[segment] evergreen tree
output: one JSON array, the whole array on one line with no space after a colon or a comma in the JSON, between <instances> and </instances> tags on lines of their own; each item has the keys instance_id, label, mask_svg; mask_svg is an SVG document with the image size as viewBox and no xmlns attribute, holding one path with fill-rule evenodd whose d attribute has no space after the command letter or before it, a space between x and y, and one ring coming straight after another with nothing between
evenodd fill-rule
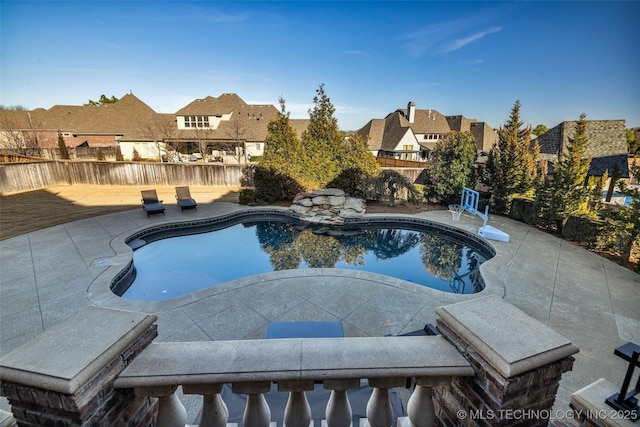
<instances>
[{"instance_id":1,"label":"evergreen tree","mask_svg":"<svg viewBox=\"0 0 640 427\"><path fill-rule=\"evenodd\" d=\"M576 124L573 138L569 138L566 151L560 154L560 159L554 165L551 201L551 212L558 226L560 232L562 225L569 215L588 212L587 205L590 192L587 182L587 176L591 161L587 154L588 143L589 139L586 133L586 127L587 123L585 114L581 114L580 119Z\"/></svg>"},{"instance_id":2,"label":"evergreen tree","mask_svg":"<svg viewBox=\"0 0 640 427\"><path fill-rule=\"evenodd\" d=\"M322 188L339 174L341 170L347 168L346 159L346 150L344 138L338 127L337 120L334 116L335 109L324 90L324 84L321 84L314 99L314 107L309 111L310 121L308 126L302 136L302 144L306 154L305 170L309 180L309 186L313 188Z\"/></svg>"},{"instance_id":3,"label":"evergreen tree","mask_svg":"<svg viewBox=\"0 0 640 427\"><path fill-rule=\"evenodd\" d=\"M521 130L523 124L520 120L520 103L518 99L512 109L510 117L503 127L499 128L499 139L497 144L493 146L488 155L486 165L483 171L482 180L490 189L491 195L491 204L495 213L502 214L508 213L512 199L515 195L528 193L533 189L537 179L537 168L536 164L539 151L537 143L532 145L530 139L531 130L530 126Z\"/></svg>"},{"instance_id":4,"label":"evergreen tree","mask_svg":"<svg viewBox=\"0 0 640 427\"><path fill-rule=\"evenodd\" d=\"M62 159L67 160L71 159L66 145L63 137L61 133L58 133L58 146L61 160Z\"/></svg>"},{"instance_id":5,"label":"evergreen tree","mask_svg":"<svg viewBox=\"0 0 640 427\"><path fill-rule=\"evenodd\" d=\"M258 165L263 168L285 175L303 184L306 184L304 177L304 168L305 160L301 142L291 124L290 119L290 113L286 111L286 104L284 99L280 96L279 101L281 109L278 115L268 124L267 133L265 140L265 148L263 156L258 161Z\"/></svg>"},{"instance_id":6,"label":"evergreen tree","mask_svg":"<svg viewBox=\"0 0 640 427\"><path fill-rule=\"evenodd\" d=\"M339 165L340 171L337 176L328 183L326 187L342 189L346 195L354 197L366 198L366 187L365 183L370 179L380 174L380 166L368 147L367 143L364 138L358 134L353 134L348 137L345 143L345 149L346 155L343 164Z\"/></svg>"},{"instance_id":7,"label":"evergreen tree","mask_svg":"<svg viewBox=\"0 0 640 427\"><path fill-rule=\"evenodd\" d=\"M459 202L463 187L474 188L475 172L475 163L477 155L475 139L470 132L460 132L454 131L446 134L444 138L438 141L432 154L430 164L425 170L424 194L427 199L431 199L437 202L446 204Z\"/></svg>"},{"instance_id":8,"label":"evergreen tree","mask_svg":"<svg viewBox=\"0 0 640 427\"><path fill-rule=\"evenodd\" d=\"M108 104L112 104L117 102L119 100L115 96L111 96L110 98L103 94L102 94L99 99L98 101L89 100L88 103L84 104L84 106L94 106L99 107Z\"/></svg>"},{"instance_id":9,"label":"evergreen tree","mask_svg":"<svg viewBox=\"0 0 640 427\"><path fill-rule=\"evenodd\" d=\"M116 161L124 161L124 159L120 146L118 145L115 150L115 157Z\"/></svg>"},{"instance_id":10,"label":"evergreen tree","mask_svg":"<svg viewBox=\"0 0 640 427\"><path fill-rule=\"evenodd\" d=\"M345 145L345 155L343 163L339 166L342 171L350 169L355 169L370 177L377 176L380 172L380 167L375 157L369 149L368 146L367 141L358 134L353 134L347 138Z\"/></svg>"}]
</instances>

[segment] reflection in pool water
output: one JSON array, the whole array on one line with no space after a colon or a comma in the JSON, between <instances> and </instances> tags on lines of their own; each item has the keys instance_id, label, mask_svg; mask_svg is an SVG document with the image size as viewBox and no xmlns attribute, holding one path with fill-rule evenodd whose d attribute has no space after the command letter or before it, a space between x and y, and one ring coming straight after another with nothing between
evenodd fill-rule
<instances>
[{"instance_id":1,"label":"reflection in pool water","mask_svg":"<svg viewBox=\"0 0 640 427\"><path fill-rule=\"evenodd\" d=\"M218 284L257 274L288 269L319 268L353 269L382 274L447 292L460 293L472 293L483 290L478 272L480 264L487 259L482 250L472 248L460 240L441 234L437 230L420 227L409 229L403 225L385 225L349 227L331 227L307 224L303 225L275 220L265 220L240 223L211 232L161 239L145 245L134 252L133 262L136 272L135 280L121 296L128 299L150 301L167 300Z\"/></svg>"}]
</instances>

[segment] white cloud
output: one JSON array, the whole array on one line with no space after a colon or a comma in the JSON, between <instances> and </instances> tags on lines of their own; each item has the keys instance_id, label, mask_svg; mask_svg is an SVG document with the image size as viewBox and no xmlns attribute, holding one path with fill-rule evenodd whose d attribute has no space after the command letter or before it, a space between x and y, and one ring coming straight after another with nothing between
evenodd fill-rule
<instances>
[{"instance_id":1,"label":"white cloud","mask_svg":"<svg viewBox=\"0 0 640 427\"><path fill-rule=\"evenodd\" d=\"M503 27L493 27L488 29L474 33L464 38L454 40L454 41L449 43L448 46L443 49L441 53L449 53L455 51L488 35L501 31Z\"/></svg>"},{"instance_id":2,"label":"white cloud","mask_svg":"<svg viewBox=\"0 0 640 427\"><path fill-rule=\"evenodd\" d=\"M429 24L421 27L413 31L400 36L400 40L404 41L405 48L409 56L415 57L419 57L427 53L444 54L453 52L490 34L498 32L502 30L502 26L495 26L480 30L477 28L494 19L488 15L467 16L454 20Z\"/></svg>"},{"instance_id":3,"label":"white cloud","mask_svg":"<svg viewBox=\"0 0 640 427\"><path fill-rule=\"evenodd\" d=\"M351 50L349 51L342 52L346 55L363 56L369 56L369 53L364 51L356 50Z\"/></svg>"}]
</instances>

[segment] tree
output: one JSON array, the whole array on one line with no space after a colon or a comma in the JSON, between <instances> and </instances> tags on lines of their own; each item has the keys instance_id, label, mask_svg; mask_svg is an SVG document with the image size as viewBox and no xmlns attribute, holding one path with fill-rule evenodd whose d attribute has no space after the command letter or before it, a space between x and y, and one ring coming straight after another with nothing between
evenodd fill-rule
<instances>
[{"instance_id":1,"label":"tree","mask_svg":"<svg viewBox=\"0 0 640 427\"><path fill-rule=\"evenodd\" d=\"M538 124L532 132L534 135L539 136L547 132L548 130L548 128L543 124Z\"/></svg>"},{"instance_id":2,"label":"tree","mask_svg":"<svg viewBox=\"0 0 640 427\"><path fill-rule=\"evenodd\" d=\"M162 161L162 154L166 149L167 144L173 137L175 130L174 122L172 120L168 120L159 115L158 115L147 120L141 122L138 126L139 131L144 137L149 139L153 142L155 154L158 158L159 161Z\"/></svg>"},{"instance_id":3,"label":"tree","mask_svg":"<svg viewBox=\"0 0 640 427\"><path fill-rule=\"evenodd\" d=\"M265 147L263 156L258 161L258 165L263 168L276 171L304 185L306 180L304 178L305 155L301 142L291 124L290 119L290 113L286 111L286 103L284 98L279 97L280 111L276 117L269 122L267 129L267 135L265 139Z\"/></svg>"},{"instance_id":4,"label":"tree","mask_svg":"<svg viewBox=\"0 0 640 427\"><path fill-rule=\"evenodd\" d=\"M115 149L115 157L116 161L124 161L124 158L121 149L122 148L118 145Z\"/></svg>"},{"instance_id":5,"label":"tree","mask_svg":"<svg viewBox=\"0 0 640 427\"><path fill-rule=\"evenodd\" d=\"M60 154L60 158L65 160L69 160L70 156L66 145L63 137L61 133L58 133L58 146Z\"/></svg>"},{"instance_id":6,"label":"tree","mask_svg":"<svg viewBox=\"0 0 640 427\"><path fill-rule=\"evenodd\" d=\"M4 106L6 105L0 105L0 110L7 110L22 111L26 111L27 109L27 108L21 105L10 105Z\"/></svg>"},{"instance_id":7,"label":"tree","mask_svg":"<svg viewBox=\"0 0 640 427\"><path fill-rule=\"evenodd\" d=\"M548 205L546 216L547 222L555 223L557 231L561 231L564 223L570 215L588 213L588 203L591 192L588 183L587 178L591 160L587 155L588 139L586 132L586 115L582 114L576 126L573 138L568 139L566 151L560 153L558 161L554 162L553 176L543 188L539 189L540 193L535 196L539 200L545 200Z\"/></svg>"},{"instance_id":8,"label":"tree","mask_svg":"<svg viewBox=\"0 0 640 427\"><path fill-rule=\"evenodd\" d=\"M98 101L89 100L88 103L84 104L84 106L94 106L99 107L108 104L112 104L118 101L119 100L115 96L111 96L109 99L106 95L102 94L99 99Z\"/></svg>"},{"instance_id":9,"label":"tree","mask_svg":"<svg viewBox=\"0 0 640 427\"><path fill-rule=\"evenodd\" d=\"M259 158L254 175L255 196L256 200L270 202L284 198L289 199L293 198L306 184L304 169L306 162L301 142L291 124L284 99L280 96L279 101L281 108L280 112L268 123L264 154Z\"/></svg>"},{"instance_id":10,"label":"tree","mask_svg":"<svg viewBox=\"0 0 640 427\"><path fill-rule=\"evenodd\" d=\"M317 95L313 99L314 107L309 110L310 122L302 137L302 145L306 154L305 174L308 179L308 183L311 188L322 188L339 174L341 170L349 167L346 161L346 151L344 138L338 127L337 120L334 116L335 109L324 90L324 83L316 90Z\"/></svg>"},{"instance_id":11,"label":"tree","mask_svg":"<svg viewBox=\"0 0 640 427\"><path fill-rule=\"evenodd\" d=\"M503 127L499 128L499 142L493 146L488 155L486 164L482 176L482 182L489 187L491 194L491 204L495 213L502 214L508 213L512 198L516 195L529 193L533 188L538 176L537 159L539 152L539 147L537 143L532 145L530 139L531 131L530 127L522 129L523 124L520 120L520 103L518 99L512 108L510 117Z\"/></svg>"},{"instance_id":12,"label":"tree","mask_svg":"<svg viewBox=\"0 0 640 427\"><path fill-rule=\"evenodd\" d=\"M323 188L329 185L342 188L350 194L354 194L357 188L356 181L361 182L379 173L379 166L363 139L358 136L353 136L345 141L345 136L338 130L337 121L333 115L335 110L321 85L314 100L314 108L309 111L311 121L300 140L291 125L284 99L280 98L281 112L269 123L264 155L258 160L257 178L270 180L269 186L280 181L293 191L297 186L309 189ZM256 184L256 198L261 199L258 187L267 189L266 186Z\"/></svg>"},{"instance_id":13,"label":"tree","mask_svg":"<svg viewBox=\"0 0 640 427\"><path fill-rule=\"evenodd\" d=\"M448 133L436 143L429 166L425 170L424 194L425 198L434 200L438 203L455 203L460 200L463 187L474 188L475 172L475 163L477 154L474 136L469 132L460 132L454 131Z\"/></svg>"},{"instance_id":14,"label":"tree","mask_svg":"<svg viewBox=\"0 0 640 427\"><path fill-rule=\"evenodd\" d=\"M399 193L403 191L407 191L407 199L413 203L420 201L422 197L420 193L410 181L402 174L394 170L383 170L379 175L367 181L366 185L368 198L376 200L386 199L390 206L394 206Z\"/></svg>"},{"instance_id":15,"label":"tree","mask_svg":"<svg viewBox=\"0 0 640 427\"><path fill-rule=\"evenodd\" d=\"M640 190L634 188L629 186L624 181L620 181L619 188L621 193L632 198L628 206L621 206L615 210L610 210L606 213L614 222L611 231L617 245L618 250L622 259L627 262L630 260L631 255L634 245L640 248ZM640 273L640 262L637 269Z\"/></svg>"},{"instance_id":16,"label":"tree","mask_svg":"<svg viewBox=\"0 0 640 427\"><path fill-rule=\"evenodd\" d=\"M633 155L638 154L640 154L640 138L636 138L636 134L633 130L629 129L626 129L626 136L628 149L628 153Z\"/></svg>"},{"instance_id":17,"label":"tree","mask_svg":"<svg viewBox=\"0 0 640 427\"><path fill-rule=\"evenodd\" d=\"M345 154L343 164L339 166L341 170L350 169L356 169L371 177L375 176L380 173L380 166L372 152L369 150L367 142L361 135L354 133L347 138L345 144Z\"/></svg>"},{"instance_id":18,"label":"tree","mask_svg":"<svg viewBox=\"0 0 640 427\"><path fill-rule=\"evenodd\" d=\"M227 135L232 139L232 143L222 144L221 148L228 152L231 152L233 157L240 163L242 158L246 155L244 145L249 137L249 130L246 124L238 119L230 123L230 127L227 131Z\"/></svg>"},{"instance_id":19,"label":"tree","mask_svg":"<svg viewBox=\"0 0 640 427\"><path fill-rule=\"evenodd\" d=\"M34 118L31 112L22 110L19 106L8 108L0 108L0 146L6 149L10 149L19 155L24 155L28 153L29 149L37 149L42 141L38 140L44 137L42 133L37 131L42 127Z\"/></svg>"},{"instance_id":20,"label":"tree","mask_svg":"<svg viewBox=\"0 0 640 427\"><path fill-rule=\"evenodd\" d=\"M343 165L340 165L340 171L337 176L330 181L327 186L333 188L337 188L343 190L347 196L364 198L366 196L364 185L368 180L376 176L380 173L380 166L368 147L367 143L361 135L357 134L352 134L346 138L345 145L345 159Z\"/></svg>"}]
</instances>

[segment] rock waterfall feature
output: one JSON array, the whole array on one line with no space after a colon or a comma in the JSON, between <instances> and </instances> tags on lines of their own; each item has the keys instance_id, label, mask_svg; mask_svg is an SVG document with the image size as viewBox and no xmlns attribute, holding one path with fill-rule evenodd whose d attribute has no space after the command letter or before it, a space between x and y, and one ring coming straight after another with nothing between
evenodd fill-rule
<instances>
[{"instance_id":1,"label":"rock waterfall feature","mask_svg":"<svg viewBox=\"0 0 640 427\"><path fill-rule=\"evenodd\" d=\"M337 189L324 189L298 195L294 199L290 209L297 214L304 220L317 223L341 225L348 218L358 218L363 216L366 212L366 204L364 200L358 198L345 196L344 191Z\"/></svg>"}]
</instances>

